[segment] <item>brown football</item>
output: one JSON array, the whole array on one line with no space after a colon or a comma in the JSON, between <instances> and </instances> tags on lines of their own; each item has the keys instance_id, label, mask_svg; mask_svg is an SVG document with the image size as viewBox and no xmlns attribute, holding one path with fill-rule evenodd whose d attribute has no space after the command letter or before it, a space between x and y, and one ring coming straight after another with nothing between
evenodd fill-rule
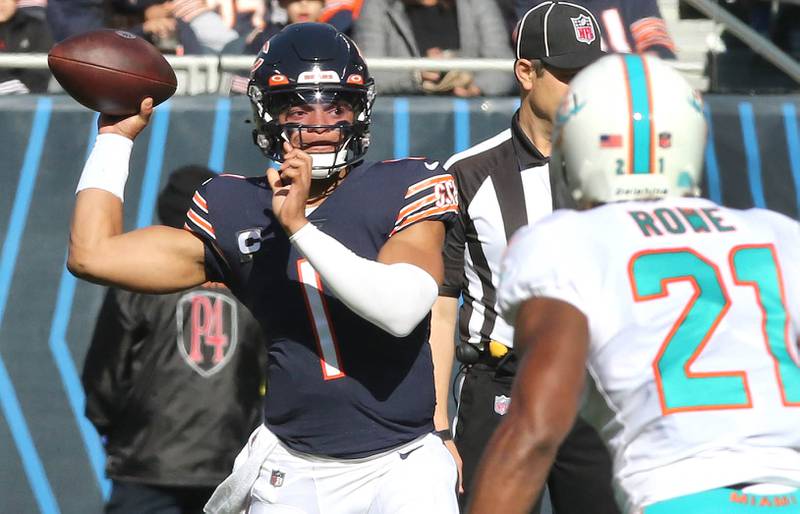
<instances>
[{"instance_id":1,"label":"brown football","mask_svg":"<svg viewBox=\"0 0 800 514\"><path fill-rule=\"evenodd\" d=\"M142 38L125 31L109 29L102 29L73 36L53 46L48 55L48 65L53 75L68 94L88 108L108 115L130 115L138 112L142 99L152 97L156 105L166 100L175 93L177 85L176 76L171 66L157 48Z\"/></svg>"}]
</instances>

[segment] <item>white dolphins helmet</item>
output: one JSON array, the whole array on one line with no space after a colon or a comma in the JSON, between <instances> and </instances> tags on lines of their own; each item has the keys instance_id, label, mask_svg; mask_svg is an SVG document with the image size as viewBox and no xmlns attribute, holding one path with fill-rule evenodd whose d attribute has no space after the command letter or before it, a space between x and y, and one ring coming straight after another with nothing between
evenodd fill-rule
<instances>
[{"instance_id":1,"label":"white dolphins helmet","mask_svg":"<svg viewBox=\"0 0 800 514\"><path fill-rule=\"evenodd\" d=\"M670 65L651 55L616 54L604 57L583 70L571 81L569 91L562 103L557 116L551 165L564 174L569 189L575 199L603 203L628 200L698 195L706 138L706 127L701 96Z\"/></svg>"}]
</instances>

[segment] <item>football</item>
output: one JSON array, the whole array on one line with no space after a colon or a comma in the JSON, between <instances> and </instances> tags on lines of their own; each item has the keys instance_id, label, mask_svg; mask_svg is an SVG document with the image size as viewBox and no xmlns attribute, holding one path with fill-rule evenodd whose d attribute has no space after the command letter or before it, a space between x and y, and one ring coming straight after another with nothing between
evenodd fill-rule
<instances>
[{"instance_id":1,"label":"football","mask_svg":"<svg viewBox=\"0 0 800 514\"><path fill-rule=\"evenodd\" d=\"M158 49L141 37L121 30L103 29L72 36L53 46L48 55L48 65L53 75L66 92L80 103L90 109L111 115L131 115L137 113L144 98L152 97L156 105L166 100L175 93L177 85L175 73L170 65Z\"/></svg>"}]
</instances>

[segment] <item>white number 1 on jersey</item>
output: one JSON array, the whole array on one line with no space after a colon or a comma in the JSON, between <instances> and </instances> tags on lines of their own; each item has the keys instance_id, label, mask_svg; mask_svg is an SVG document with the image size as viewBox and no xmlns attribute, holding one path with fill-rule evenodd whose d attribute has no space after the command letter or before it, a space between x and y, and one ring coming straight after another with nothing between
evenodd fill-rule
<instances>
[{"instance_id":1,"label":"white number 1 on jersey","mask_svg":"<svg viewBox=\"0 0 800 514\"><path fill-rule=\"evenodd\" d=\"M315 337L324 380L331 380L344 377L345 373L340 368L340 356L337 342L322 289L321 279L311 264L305 258L297 261L297 270L299 279L303 286L303 293L308 311L311 327Z\"/></svg>"}]
</instances>

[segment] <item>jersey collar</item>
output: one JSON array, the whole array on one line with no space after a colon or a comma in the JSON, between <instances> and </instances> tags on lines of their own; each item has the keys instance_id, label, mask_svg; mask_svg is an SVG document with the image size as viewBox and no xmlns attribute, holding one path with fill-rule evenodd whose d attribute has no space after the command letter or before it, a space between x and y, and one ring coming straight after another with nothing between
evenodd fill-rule
<instances>
[{"instance_id":1,"label":"jersey collar","mask_svg":"<svg viewBox=\"0 0 800 514\"><path fill-rule=\"evenodd\" d=\"M513 145L520 171L523 170L541 166L549 162L549 157L545 157L534 145L523 131L519 123L519 110L517 110L512 118L511 131Z\"/></svg>"}]
</instances>

